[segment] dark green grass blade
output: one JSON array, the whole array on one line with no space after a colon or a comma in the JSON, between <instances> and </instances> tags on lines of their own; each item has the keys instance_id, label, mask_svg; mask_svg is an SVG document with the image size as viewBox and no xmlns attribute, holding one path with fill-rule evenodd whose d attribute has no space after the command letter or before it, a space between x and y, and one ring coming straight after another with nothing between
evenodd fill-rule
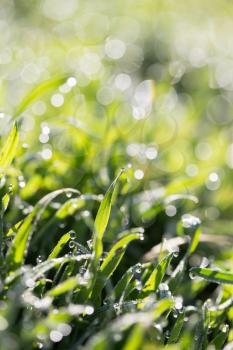
<instances>
[{"instance_id":1,"label":"dark green grass blade","mask_svg":"<svg viewBox=\"0 0 233 350\"><path fill-rule=\"evenodd\" d=\"M205 268L195 267L190 269L190 273L193 277L197 276L202 278L208 281L220 284L233 284L233 274L226 272L216 271L212 269L208 268Z\"/></svg>"}]
</instances>

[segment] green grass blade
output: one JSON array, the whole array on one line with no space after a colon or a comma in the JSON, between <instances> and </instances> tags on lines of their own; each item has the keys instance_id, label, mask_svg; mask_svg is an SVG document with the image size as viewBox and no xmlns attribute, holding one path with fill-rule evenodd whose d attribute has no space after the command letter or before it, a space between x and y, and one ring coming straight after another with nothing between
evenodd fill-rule
<instances>
[{"instance_id":1,"label":"green grass blade","mask_svg":"<svg viewBox=\"0 0 233 350\"><path fill-rule=\"evenodd\" d=\"M184 313L180 313L172 329L167 343L169 344L173 343L177 343L179 340L180 336L184 323L184 319L185 313L183 312Z\"/></svg>"},{"instance_id":2,"label":"green grass blade","mask_svg":"<svg viewBox=\"0 0 233 350\"><path fill-rule=\"evenodd\" d=\"M62 76L64 77L59 77L43 82L30 92L22 101L18 107L18 108L13 116L14 120L15 119L32 103L41 96L47 92L51 89L55 89L61 85L64 84L67 78L67 77Z\"/></svg>"},{"instance_id":3,"label":"green grass blade","mask_svg":"<svg viewBox=\"0 0 233 350\"><path fill-rule=\"evenodd\" d=\"M126 249L129 243L135 240L141 239L142 235L141 230L140 228L140 233L135 233L129 234L124 237L117 242L112 248L106 257L103 261L97 273L97 276L95 286L93 289L94 293L92 293L92 296L94 296L95 303L99 303L100 301L100 296L103 289L107 281L111 276L116 269L123 257Z\"/></svg>"},{"instance_id":4,"label":"green grass blade","mask_svg":"<svg viewBox=\"0 0 233 350\"><path fill-rule=\"evenodd\" d=\"M212 270L214 269L207 268L193 267L195 268L191 268L190 271L191 276L195 277L196 276L200 277L208 281L220 284L233 284L233 274L231 273L218 271Z\"/></svg>"},{"instance_id":5,"label":"green grass blade","mask_svg":"<svg viewBox=\"0 0 233 350\"><path fill-rule=\"evenodd\" d=\"M80 197L78 198L73 198L65 202L57 212L55 216L59 219L64 219L68 216L74 215L75 212L80 209L84 207L85 203L85 200Z\"/></svg>"},{"instance_id":6,"label":"green grass blade","mask_svg":"<svg viewBox=\"0 0 233 350\"><path fill-rule=\"evenodd\" d=\"M12 129L4 145L0 155L0 175L5 172L5 171L11 164L16 154L18 145L19 138L18 127L17 129L17 124L14 124Z\"/></svg>"},{"instance_id":7,"label":"green grass blade","mask_svg":"<svg viewBox=\"0 0 233 350\"><path fill-rule=\"evenodd\" d=\"M134 266L129 268L118 282L114 289L113 293L115 300L119 300L125 293L125 291L127 287L132 280L135 274L134 272L135 268Z\"/></svg>"},{"instance_id":8,"label":"green grass blade","mask_svg":"<svg viewBox=\"0 0 233 350\"><path fill-rule=\"evenodd\" d=\"M59 254L63 248L70 240L70 232L69 232L65 234L64 234L60 239L56 245L53 249L48 258L48 260L50 260L56 258Z\"/></svg>"},{"instance_id":9,"label":"green grass blade","mask_svg":"<svg viewBox=\"0 0 233 350\"><path fill-rule=\"evenodd\" d=\"M169 283L169 287L172 293L173 292L181 286L182 281L184 277L185 272L187 263L187 260L188 256L186 255L179 263L175 269L172 273Z\"/></svg>"},{"instance_id":10,"label":"green grass blade","mask_svg":"<svg viewBox=\"0 0 233 350\"><path fill-rule=\"evenodd\" d=\"M122 174L122 170L120 173L112 183L108 189L101 203L96 216L94 224L94 234L93 238L94 246L93 245L94 253L94 263L96 264L102 254L103 248L102 243L102 239L108 223L110 215L112 203L117 182Z\"/></svg>"},{"instance_id":11,"label":"green grass blade","mask_svg":"<svg viewBox=\"0 0 233 350\"><path fill-rule=\"evenodd\" d=\"M215 350L219 350L223 349L223 347L228 337L229 331L229 326L226 324L222 326L215 338L211 341L210 346L213 345Z\"/></svg>"},{"instance_id":12,"label":"green grass blade","mask_svg":"<svg viewBox=\"0 0 233 350\"><path fill-rule=\"evenodd\" d=\"M142 348L142 344L144 336L144 332L143 329L140 324L136 324L138 325L135 325L131 331L131 332L128 337L126 343L123 348L123 350L138 350Z\"/></svg>"},{"instance_id":13,"label":"green grass blade","mask_svg":"<svg viewBox=\"0 0 233 350\"><path fill-rule=\"evenodd\" d=\"M126 247L118 250L113 257L110 262L106 265L105 269L99 272L98 272L95 284L92 290L91 297L91 298L93 302L96 306L99 306L101 301L101 293L108 279L113 273L119 264L123 257L125 253Z\"/></svg>"},{"instance_id":14,"label":"green grass blade","mask_svg":"<svg viewBox=\"0 0 233 350\"><path fill-rule=\"evenodd\" d=\"M138 240L141 239L142 235L141 231L140 233L133 233L126 236L121 239L113 246L104 260L101 265L100 270L103 274L106 270L107 271L108 266L116 253L116 252L124 247L125 247L131 242L134 240Z\"/></svg>"},{"instance_id":15,"label":"green grass blade","mask_svg":"<svg viewBox=\"0 0 233 350\"><path fill-rule=\"evenodd\" d=\"M91 258L91 254L82 254L78 256L65 256L60 258L56 258L51 260L46 260L32 268L29 266L25 268L19 268L8 276L6 278L4 283L7 285L11 284L14 280L21 276L27 273L27 277L32 279L36 281L38 279L44 274L54 268L58 268L61 264L67 263L73 261L83 261L88 260Z\"/></svg>"},{"instance_id":16,"label":"green grass blade","mask_svg":"<svg viewBox=\"0 0 233 350\"><path fill-rule=\"evenodd\" d=\"M188 254L192 254L196 250L199 240L199 238L201 234L201 230L200 225L195 231L192 237L188 250Z\"/></svg>"},{"instance_id":17,"label":"green grass blade","mask_svg":"<svg viewBox=\"0 0 233 350\"><path fill-rule=\"evenodd\" d=\"M11 271L19 267L23 262L31 236L36 224L40 218L41 214L45 209L48 204L58 196L63 193L74 193L79 194L79 191L70 188L66 188L52 192L47 195L40 200L36 205L31 213L27 217L19 228L17 233L13 240L11 245L7 253L6 261L9 267L10 272Z\"/></svg>"},{"instance_id":18,"label":"green grass blade","mask_svg":"<svg viewBox=\"0 0 233 350\"><path fill-rule=\"evenodd\" d=\"M6 236L6 237L10 237L16 234L20 226L23 222L23 220L21 220L19 221L7 231Z\"/></svg>"},{"instance_id":19,"label":"green grass blade","mask_svg":"<svg viewBox=\"0 0 233 350\"><path fill-rule=\"evenodd\" d=\"M153 316L153 320L155 320L159 318L164 312L170 309L174 306L174 301L171 299L163 299L159 301L158 301L155 306L154 310L152 312Z\"/></svg>"},{"instance_id":20,"label":"green grass blade","mask_svg":"<svg viewBox=\"0 0 233 350\"><path fill-rule=\"evenodd\" d=\"M73 290L78 284L78 278L76 277L71 277L66 280L60 283L55 287L48 292L47 295L49 296L56 297L61 295L65 293L67 293Z\"/></svg>"},{"instance_id":21,"label":"green grass blade","mask_svg":"<svg viewBox=\"0 0 233 350\"><path fill-rule=\"evenodd\" d=\"M141 294L142 297L147 295L152 292L155 292L162 281L173 256L173 253L171 253L168 255L158 263L156 267L149 277L145 283L143 288Z\"/></svg>"},{"instance_id":22,"label":"green grass blade","mask_svg":"<svg viewBox=\"0 0 233 350\"><path fill-rule=\"evenodd\" d=\"M3 213L7 210L10 200L10 196L7 192L3 197L2 200L2 207Z\"/></svg>"}]
</instances>

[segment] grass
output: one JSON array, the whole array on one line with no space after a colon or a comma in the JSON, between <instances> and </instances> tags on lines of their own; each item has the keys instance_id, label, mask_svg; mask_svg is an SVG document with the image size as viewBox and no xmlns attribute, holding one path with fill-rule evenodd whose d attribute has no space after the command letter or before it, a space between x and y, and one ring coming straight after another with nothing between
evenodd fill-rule
<instances>
[{"instance_id":1,"label":"grass","mask_svg":"<svg viewBox=\"0 0 233 350\"><path fill-rule=\"evenodd\" d=\"M145 0L142 7L141 1L119 0L115 2L98 1L94 10L91 1L78 2L67 0L65 5L59 0L27 1L4 1L0 13L0 71L3 75L0 85L0 267L0 350L60 349L71 350L141 350L163 349L178 350L233 349L233 329L232 188L232 91L231 62L233 55L230 36L233 5L226 1L181 1L177 3Z\"/></svg>"},{"instance_id":2,"label":"grass","mask_svg":"<svg viewBox=\"0 0 233 350\"><path fill-rule=\"evenodd\" d=\"M157 257L150 255L147 262L138 262L128 268L123 267L119 270L129 245L143 243L144 237L142 227L132 228L118 233L116 238L110 242L105 250L104 236L111 220L111 211L117 211L118 195L124 204L127 196L133 196L130 192L125 194L123 190L129 176L129 169L123 169L111 184L101 202L95 216L95 220L88 223L93 233L91 240L83 244L79 238L79 230L68 231L51 247L44 233L51 234L49 228L45 231L40 226L41 221L46 225L55 217L65 219L86 205L86 197L75 189L65 188L52 192L43 197L30 211L26 217L6 232L5 227L5 216L12 199L12 188L2 196L1 221L2 232L1 241L1 333L1 348L6 349L51 349L55 347L61 349L107 349L111 348L134 349L165 347L169 349L206 348L222 349L230 335L229 327L232 323L231 308L233 301L229 287L233 282L233 274L215 268L197 267L189 268L189 260L197 248L201 230L201 221L196 217L186 213L178 224L177 233L181 236L186 235L190 238L183 252L179 253L177 249L169 248L169 240L164 241ZM3 147L0 159L2 179L17 153L18 128L14 125ZM40 258L40 251L32 238L37 235L47 243L43 247L44 258ZM52 217L49 209L57 198L60 198ZM200 294L204 299L202 303L195 303ZM91 201L96 201L95 196L85 196ZM214 299L208 299L212 293L217 295ZM177 195L172 198L177 201ZM209 282L212 287L209 291Z\"/></svg>"}]
</instances>

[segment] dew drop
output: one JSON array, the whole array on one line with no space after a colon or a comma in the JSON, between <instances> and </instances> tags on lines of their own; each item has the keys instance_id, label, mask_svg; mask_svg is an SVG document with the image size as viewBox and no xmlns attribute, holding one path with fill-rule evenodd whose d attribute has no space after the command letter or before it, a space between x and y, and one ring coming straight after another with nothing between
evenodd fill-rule
<instances>
[{"instance_id":1,"label":"dew drop","mask_svg":"<svg viewBox=\"0 0 233 350\"><path fill-rule=\"evenodd\" d=\"M69 244L69 248L72 249L75 247L75 242L74 241L70 241Z\"/></svg>"},{"instance_id":2,"label":"dew drop","mask_svg":"<svg viewBox=\"0 0 233 350\"><path fill-rule=\"evenodd\" d=\"M3 331L7 329L8 325L8 321L2 316L0 316L0 331Z\"/></svg>"},{"instance_id":3,"label":"dew drop","mask_svg":"<svg viewBox=\"0 0 233 350\"><path fill-rule=\"evenodd\" d=\"M203 257L201 263L200 267L202 268L206 268L209 264L209 260L205 257Z\"/></svg>"},{"instance_id":4,"label":"dew drop","mask_svg":"<svg viewBox=\"0 0 233 350\"><path fill-rule=\"evenodd\" d=\"M89 315L93 314L94 310L95 309L91 306L87 306L85 309L86 314Z\"/></svg>"},{"instance_id":5,"label":"dew drop","mask_svg":"<svg viewBox=\"0 0 233 350\"><path fill-rule=\"evenodd\" d=\"M113 335L114 341L118 342L122 340L122 335L118 333L116 333Z\"/></svg>"},{"instance_id":6,"label":"dew drop","mask_svg":"<svg viewBox=\"0 0 233 350\"><path fill-rule=\"evenodd\" d=\"M170 336L170 332L167 330L165 333L165 337L167 340Z\"/></svg>"},{"instance_id":7,"label":"dew drop","mask_svg":"<svg viewBox=\"0 0 233 350\"><path fill-rule=\"evenodd\" d=\"M50 333L50 338L52 342L60 342L62 340L63 336L64 335L60 332L56 330L52 330Z\"/></svg>"},{"instance_id":8,"label":"dew drop","mask_svg":"<svg viewBox=\"0 0 233 350\"><path fill-rule=\"evenodd\" d=\"M63 323L62 323L58 325L58 331L60 331L61 332L63 336L67 336L71 333L72 329L72 328L69 324Z\"/></svg>"},{"instance_id":9,"label":"dew drop","mask_svg":"<svg viewBox=\"0 0 233 350\"><path fill-rule=\"evenodd\" d=\"M39 264L43 262L43 259L41 255L39 255L36 260L37 264Z\"/></svg>"},{"instance_id":10,"label":"dew drop","mask_svg":"<svg viewBox=\"0 0 233 350\"><path fill-rule=\"evenodd\" d=\"M29 278L25 281L26 286L29 288L33 288L35 285L35 281L33 279Z\"/></svg>"},{"instance_id":11,"label":"dew drop","mask_svg":"<svg viewBox=\"0 0 233 350\"><path fill-rule=\"evenodd\" d=\"M139 263L135 265L134 269L134 273L139 274L141 274L142 270L142 266L141 263Z\"/></svg>"},{"instance_id":12,"label":"dew drop","mask_svg":"<svg viewBox=\"0 0 233 350\"><path fill-rule=\"evenodd\" d=\"M73 240L76 238L76 232L74 231L70 231L70 239Z\"/></svg>"},{"instance_id":13,"label":"dew drop","mask_svg":"<svg viewBox=\"0 0 233 350\"><path fill-rule=\"evenodd\" d=\"M142 234L140 234L139 238L142 242L144 239L144 235Z\"/></svg>"},{"instance_id":14,"label":"dew drop","mask_svg":"<svg viewBox=\"0 0 233 350\"><path fill-rule=\"evenodd\" d=\"M117 312L119 312L120 308L120 305L117 303L116 302L113 306L114 310Z\"/></svg>"},{"instance_id":15,"label":"dew drop","mask_svg":"<svg viewBox=\"0 0 233 350\"><path fill-rule=\"evenodd\" d=\"M168 284L166 283L160 283L159 288L160 291L168 291L169 289Z\"/></svg>"},{"instance_id":16,"label":"dew drop","mask_svg":"<svg viewBox=\"0 0 233 350\"><path fill-rule=\"evenodd\" d=\"M181 297L176 297L175 300L175 309L180 311L182 309L183 305L183 298Z\"/></svg>"},{"instance_id":17,"label":"dew drop","mask_svg":"<svg viewBox=\"0 0 233 350\"><path fill-rule=\"evenodd\" d=\"M87 243L89 249L91 250L93 247L93 240L91 239L92 240L88 240Z\"/></svg>"},{"instance_id":18,"label":"dew drop","mask_svg":"<svg viewBox=\"0 0 233 350\"><path fill-rule=\"evenodd\" d=\"M221 330L223 333L227 333L229 328L230 327L226 324L224 324L223 326L222 324Z\"/></svg>"},{"instance_id":19,"label":"dew drop","mask_svg":"<svg viewBox=\"0 0 233 350\"><path fill-rule=\"evenodd\" d=\"M196 275L192 272L190 272L189 275L190 279L193 279L191 280L195 279Z\"/></svg>"},{"instance_id":20,"label":"dew drop","mask_svg":"<svg viewBox=\"0 0 233 350\"><path fill-rule=\"evenodd\" d=\"M142 282L138 280L137 279L136 288L135 286L136 290L141 291L142 289Z\"/></svg>"},{"instance_id":21,"label":"dew drop","mask_svg":"<svg viewBox=\"0 0 233 350\"><path fill-rule=\"evenodd\" d=\"M13 185L11 184L9 184L8 188L8 192L11 193L13 192Z\"/></svg>"},{"instance_id":22,"label":"dew drop","mask_svg":"<svg viewBox=\"0 0 233 350\"><path fill-rule=\"evenodd\" d=\"M181 219L182 219L182 224L184 228L190 228L198 226L202 223L201 222L199 218L190 214L184 214Z\"/></svg>"}]
</instances>

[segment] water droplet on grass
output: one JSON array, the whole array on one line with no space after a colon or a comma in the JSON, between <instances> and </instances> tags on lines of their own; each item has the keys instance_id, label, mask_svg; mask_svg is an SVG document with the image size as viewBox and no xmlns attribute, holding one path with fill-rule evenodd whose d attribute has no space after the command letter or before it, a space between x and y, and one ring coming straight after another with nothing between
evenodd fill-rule
<instances>
[{"instance_id":1,"label":"water droplet on grass","mask_svg":"<svg viewBox=\"0 0 233 350\"><path fill-rule=\"evenodd\" d=\"M74 241L70 241L69 244L69 248L72 249L75 247L75 242Z\"/></svg>"},{"instance_id":2,"label":"water droplet on grass","mask_svg":"<svg viewBox=\"0 0 233 350\"><path fill-rule=\"evenodd\" d=\"M29 278L27 279L26 279L25 283L28 288L33 288L35 285L35 281L33 279Z\"/></svg>"},{"instance_id":3,"label":"water droplet on grass","mask_svg":"<svg viewBox=\"0 0 233 350\"><path fill-rule=\"evenodd\" d=\"M94 310L95 309L91 306L87 306L85 309L86 314L89 315L93 314Z\"/></svg>"},{"instance_id":4,"label":"water droplet on grass","mask_svg":"<svg viewBox=\"0 0 233 350\"><path fill-rule=\"evenodd\" d=\"M11 193L13 192L13 185L11 184L9 184L8 188L8 192Z\"/></svg>"},{"instance_id":5,"label":"water droplet on grass","mask_svg":"<svg viewBox=\"0 0 233 350\"><path fill-rule=\"evenodd\" d=\"M136 290L141 291L142 289L142 282L138 280L136 282L136 288L135 286Z\"/></svg>"},{"instance_id":6,"label":"water droplet on grass","mask_svg":"<svg viewBox=\"0 0 233 350\"><path fill-rule=\"evenodd\" d=\"M70 239L73 240L76 238L76 232L74 231L70 231Z\"/></svg>"},{"instance_id":7,"label":"water droplet on grass","mask_svg":"<svg viewBox=\"0 0 233 350\"><path fill-rule=\"evenodd\" d=\"M225 324L221 326L221 330L223 333L227 333L229 328L229 325Z\"/></svg>"},{"instance_id":8,"label":"water droplet on grass","mask_svg":"<svg viewBox=\"0 0 233 350\"><path fill-rule=\"evenodd\" d=\"M60 331L61 332L63 336L67 336L71 333L72 329L72 328L69 324L63 323L62 323L58 325L58 331Z\"/></svg>"},{"instance_id":9,"label":"water droplet on grass","mask_svg":"<svg viewBox=\"0 0 233 350\"><path fill-rule=\"evenodd\" d=\"M190 279L192 279L192 280L196 278L196 275L192 272L190 272L189 275Z\"/></svg>"},{"instance_id":10,"label":"water droplet on grass","mask_svg":"<svg viewBox=\"0 0 233 350\"><path fill-rule=\"evenodd\" d=\"M142 242L144 239L144 235L142 234L140 234L139 238Z\"/></svg>"},{"instance_id":11,"label":"water droplet on grass","mask_svg":"<svg viewBox=\"0 0 233 350\"><path fill-rule=\"evenodd\" d=\"M184 228L190 228L195 227L201 224L201 220L197 217L190 214L184 214L182 217L182 224Z\"/></svg>"},{"instance_id":12,"label":"water droplet on grass","mask_svg":"<svg viewBox=\"0 0 233 350\"><path fill-rule=\"evenodd\" d=\"M92 250L93 246L93 240L91 239L92 240L88 240L87 243L89 249Z\"/></svg>"},{"instance_id":13,"label":"water droplet on grass","mask_svg":"<svg viewBox=\"0 0 233 350\"><path fill-rule=\"evenodd\" d=\"M43 262L43 259L41 255L39 255L36 260L37 264L39 264Z\"/></svg>"},{"instance_id":14,"label":"water droplet on grass","mask_svg":"<svg viewBox=\"0 0 233 350\"><path fill-rule=\"evenodd\" d=\"M7 329L8 325L8 321L2 316L0 316L0 331L3 331Z\"/></svg>"},{"instance_id":15,"label":"water droplet on grass","mask_svg":"<svg viewBox=\"0 0 233 350\"><path fill-rule=\"evenodd\" d=\"M60 332L56 330L52 330L50 333L50 338L52 342L60 342L62 340L63 336L64 335Z\"/></svg>"},{"instance_id":16,"label":"water droplet on grass","mask_svg":"<svg viewBox=\"0 0 233 350\"><path fill-rule=\"evenodd\" d=\"M207 267L209 264L209 260L205 257L203 257L201 263L200 267L203 268Z\"/></svg>"}]
</instances>

